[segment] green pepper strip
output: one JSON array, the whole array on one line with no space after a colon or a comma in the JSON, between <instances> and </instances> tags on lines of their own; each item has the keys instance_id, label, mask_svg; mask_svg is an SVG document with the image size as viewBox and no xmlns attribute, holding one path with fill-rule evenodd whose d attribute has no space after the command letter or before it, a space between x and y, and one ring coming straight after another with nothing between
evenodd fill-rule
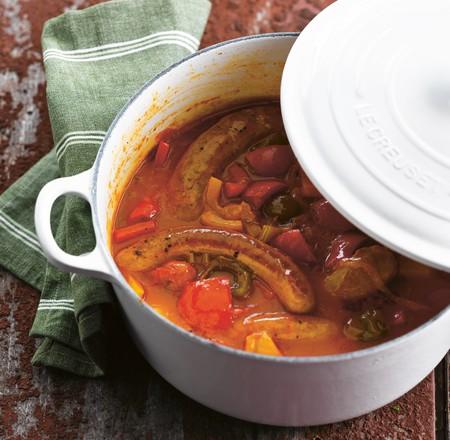
<instances>
[{"instance_id":1,"label":"green pepper strip","mask_svg":"<svg viewBox=\"0 0 450 440\"><path fill-rule=\"evenodd\" d=\"M210 276L221 272L225 272L232 275L234 281L232 287L232 292L233 296L240 298L246 297L250 290L252 278L250 272L239 263L230 258L222 256L218 256L210 263L209 267L200 274L201 279L212 277Z\"/></svg>"}]
</instances>

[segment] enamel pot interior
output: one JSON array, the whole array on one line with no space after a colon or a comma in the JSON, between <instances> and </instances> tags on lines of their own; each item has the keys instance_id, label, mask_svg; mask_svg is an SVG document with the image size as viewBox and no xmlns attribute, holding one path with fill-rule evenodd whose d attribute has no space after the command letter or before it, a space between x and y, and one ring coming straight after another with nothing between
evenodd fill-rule
<instances>
[{"instance_id":1,"label":"enamel pot interior","mask_svg":"<svg viewBox=\"0 0 450 440\"><path fill-rule=\"evenodd\" d=\"M443 312L424 326L400 338L370 349L342 355L301 358L275 358L246 353L212 343L176 327L139 300L119 272L109 252L109 236L112 220L121 194L133 172L155 144L156 135L162 130L211 113L234 103L262 98L278 98L283 66L297 34L270 34L236 40L208 48L172 67L144 86L119 114L110 129L94 166L93 195L93 215L97 239L105 254L115 279L114 287L132 336L144 356L163 377L188 396L218 411L243 419L261 423L289 426L312 425L335 422L364 414L393 400L410 389L428 374L449 348L450 308Z\"/></svg>"}]
</instances>

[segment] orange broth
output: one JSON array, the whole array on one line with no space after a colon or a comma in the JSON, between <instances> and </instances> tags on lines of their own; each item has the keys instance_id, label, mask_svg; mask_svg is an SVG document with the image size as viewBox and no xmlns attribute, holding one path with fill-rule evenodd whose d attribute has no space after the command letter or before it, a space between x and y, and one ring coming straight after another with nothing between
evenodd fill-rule
<instances>
[{"instance_id":1,"label":"orange broth","mask_svg":"<svg viewBox=\"0 0 450 440\"><path fill-rule=\"evenodd\" d=\"M396 265L395 275L385 282L390 295L376 289L356 300L348 300L330 292L323 284L332 269L323 267L334 239L344 234L315 224L310 209L321 201L320 196L306 197L300 196L303 213L280 225L284 228L298 229L303 235L316 259L314 263L297 263L310 282L316 303L314 309L306 315L324 318L333 323L339 330L329 337L309 338L295 337L288 339L278 339L276 333L268 332L282 355L291 356L305 356L344 353L369 347L405 334L428 320L450 303L450 278L447 274L413 263L395 254ZM112 251L114 256L145 236L150 236L156 232L151 232L118 243L114 239L114 232L130 225L129 217L135 208L145 197L157 203L159 212L153 219L157 231L206 227L199 219L185 220L179 218L167 186L177 164L195 140L227 114L238 111L238 107L230 109L193 122L189 125L162 133L160 138L170 146L168 158L162 166L155 166L155 149L141 165L132 178L123 195L117 211L113 230ZM141 298L163 316L182 328L219 343L239 349L244 349L246 338L250 333L245 324L247 317L257 313L282 312L288 313L275 292L271 291L266 284L259 281L257 274L253 273L250 291L244 298L232 297L233 316L231 324L226 328L202 328L192 324L182 316L177 305L184 288L172 290L154 280L151 270L131 271L122 265L120 269L127 279L131 276L144 292ZM384 328L378 337L371 339L350 338L342 330L349 320L360 316L366 309L377 310L383 318ZM233 159L245 167L252 181L259 181L269 178L257 175L245 160L247 149ZM228 179L225 170L230 163L224 163L223 168L214 176L224 181ZM220 202L223 206L243 199L238 197L232 200L222 195ZM376 245L374 241L369 238L358 248ZM254 209L261 224L267 221L258 209ZM401 268L405 265L412 267L408 276L404 275ZM271 176L275 179L284 181L285 176ZM293 185L303 188L298 179ZM289 314L301 320L303 315Z\"/></svg>"}]
</instances>

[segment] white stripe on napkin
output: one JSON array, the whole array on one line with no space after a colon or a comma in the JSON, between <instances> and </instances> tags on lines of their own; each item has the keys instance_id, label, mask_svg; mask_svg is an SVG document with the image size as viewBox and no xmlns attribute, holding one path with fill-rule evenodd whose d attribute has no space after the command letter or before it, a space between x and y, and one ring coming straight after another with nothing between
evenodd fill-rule
<instances>
[{"instance_id":1,"label":"white stripe on napkin","mask_svg":"<svg viewBox=\"0 0 450 440\"><path fill-rule=\"evenodd\" d=\"M44 61L54 58L67 61L78 62L96 61L114 58L124 56L154 47L165 45L177 45L183 47L192 53L196 51L200 43L198 39L187 33L182 31L162 31L137 39L124 42L115 43L84 49L69 50L51 49L44 50Z\"/></svg>"},{"instance_id":2,"label":"white stripe on napkin","mask_svg":"<svg viewBox=\"0 0 450 440\"><path fill-rule=\"evenodd\" d=\"M85 144L101 144L107 132L99 131L73 131L75 132L70 132L65 135L60 140L55 147L57 159L60 160L66 150L70 145L87 143Z\"/></svg>"},{"instance_id":3,"label":"white stripe on napkin","mask_svg":"<svg viewBox=\"0 0 450 440\"><path fill-rule=\"evenodd\" d=\"M11 235L15 237L24 244L35 251L44 256L44 254L40 247L40 244L35 234L24 227L15 221L10 217L4 213L0 211L0 226Z\"/></svg>"},{"instance_id":4,"label":"white stripe on napkin","mask_svg":"<svg viewBox=\"0 0 450 440\"><path fill-rule=\"evenodd\" d=\"M53 306L38 306L37 310L39 311L46 310L64 310L74 312L74 311L73 307L56 305L55 306L51 305Z\"/></svg>"}]
</instances>

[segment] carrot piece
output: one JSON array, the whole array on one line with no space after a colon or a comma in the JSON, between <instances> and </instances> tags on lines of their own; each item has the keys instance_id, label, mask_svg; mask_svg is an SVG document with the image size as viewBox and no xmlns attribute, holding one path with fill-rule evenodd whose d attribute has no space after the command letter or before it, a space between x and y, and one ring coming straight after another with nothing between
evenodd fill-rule
<instances>
[{"instance_id":1,"label":"carrot piece","mask_svg":"<svg viewBox=\"0 0 450 440\"><path fill-rule=\"evenodd\" d=\"M116 229L113 233L113 237L114 241L118 243L126 241L154 231L156 227L155 221L150 221L138 223L133 225Z\"/></svg>"},{"instance_id":2,"label":"carrot piece","mask_svg":"<svg viewBox=\"0 0 450 440\"><path fill-rule=\"evenodd\" d=\"M229 328L232 324L232 300L230 283L229 279L222 277L216 277L195 282L189 283L185 288L178 301L177 306L181 316L193 327L202 330L216 330Z\"/></svg>"},{"instance_id":3,"label":"carrot piece","mask_svg":"<svg viewBox=\"0 0 450 440\"><path fill-rule=\"evenodd\" d=\"M163 166L166 161L168 157L170 150L170 145L168 142L164 141L160 141L158 145L156 154L155 159L155 166Z\"/></svg>"},{"instance_id":4,"label":"carrot piece","mask_svg":"<svg viewBox=\"0 0 450 440\"><path fill-rule=\"evenodd\" d=\"M197 274L196 270L190 263L182 261L172 260L155 269L150 272L150 276L155 283L162 285L171 290L175 291L183 289L188 283L193 281L196 278Z\"/></svg>"},{"instance_id":5,"label":"carrot piece","mask_svg":"<svg viewBox=\"0 0 450 440\"><path fill-rule=\"evenodd\" d=\"M141 202L140 201L134 209L133 209L128 217L128 221L131 223L135 223L141 221L149 220L156 216L159 211L159 207L156 201L152 201L152 200L148 198L144 198Z\"/></svg>"}]
</instances>

